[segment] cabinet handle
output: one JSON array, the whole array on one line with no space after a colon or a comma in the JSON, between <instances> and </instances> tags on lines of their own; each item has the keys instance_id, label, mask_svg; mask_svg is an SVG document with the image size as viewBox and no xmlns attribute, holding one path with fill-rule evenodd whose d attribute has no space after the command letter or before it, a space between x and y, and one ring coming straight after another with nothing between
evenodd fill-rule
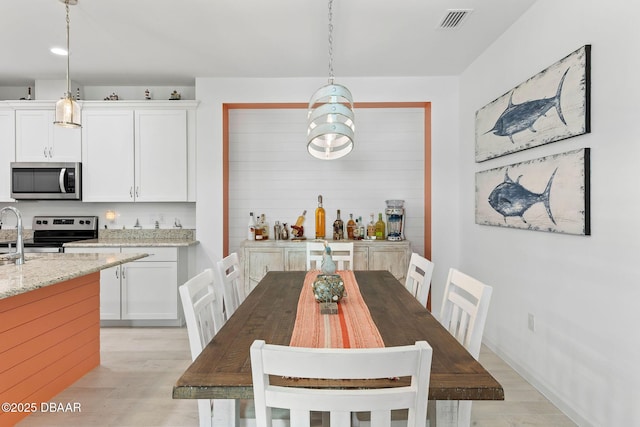
<instances>
[{"instance_id":1,"label":"cabinet handle","mask_svg":"<svg viewBox=\"0 0 640 427\"><path fill-rule=\"evenodd\" d=\"M47 147L45 146L43 150L43 154L45 158L48 157L47 154Z\"/></svg>"},{"instance_id":2,"label":"cabinet handle","mask_svg":"<svg viewBox=\"0 0 640 427\"><path fill-rule=\"evenodd\" d=\"M135 191L136 197L136 198L139 197L139 188L137 185L136 189L136 193Z\"/></svg>"},{"instance_id":3,"label":"cabinet handle","mask_svg":"<svg viewBox=\"0 0 640 427\"><path fill-rule=\"evenodd\" d=\"M121 267L122 273L122 279L126 279L126 274L125 276L126 269L125 267Z\"/></svg>"},{"instance_id":4,"label":"cabinet handle","mask_svg":"<svg viewBox=\"0 0 640 427\"><path fill-rule=\"evenodd\" d=\"M53 158L53 154L52 149L53 148L49 147L49 158Z\"/></svg>"},{"instance_id":5,"label":"cabinet handle","mask_svg":"<svg viewBox=\"0 0 640 427\"><path fill-rule=\"evenodd\" d=\"M266 275L269 271L268 266L265 266L265 273Z\"/></svg>"},{"instance_id":6,"label":"cabinet handle","mask_svg":"<svg viewBox=\"0 0 640 427\"><path fill-rule=\"evenodd\" d=\"M130 198L133 198L133 187L130 187Z\"/></svg>"},{"instance_id":7,"label":"cabinet handle","mask_svg":"<svg viewBox=\"0 0 640 427\"><path fill-rule=\"evenodd\" d=\"M115 271L115 275L118 280L119 278L119 272L118 274L119 268L116 268Z\"/></svg>"}]
</instances>

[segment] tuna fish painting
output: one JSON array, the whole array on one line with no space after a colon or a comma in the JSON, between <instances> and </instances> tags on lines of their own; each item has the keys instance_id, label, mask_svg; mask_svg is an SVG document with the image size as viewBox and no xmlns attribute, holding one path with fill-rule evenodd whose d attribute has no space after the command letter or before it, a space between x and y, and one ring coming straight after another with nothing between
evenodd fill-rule
<instances>
[{"instance_id":1,"label":"tuna fish painting","mask_svg":"<svg viewBox=\"0 0 640 427\"><path fill-rule=\"evenodd\" d=\"M516 216L521 218L523 222L527 222L524 217L524 213L536 203L543 203L543 204L552 223L556 224L551 211L550 202L550 191L557 168L552 174L543 193L534 193L523 187L519 182L523 175L519 175L515 182L509 177L507 168L505 175L504 181L495 187L489 196L488 201L492 208L504 216L505 223L508 216Z\"/></svg>"},{"instance_id":2,"label":"tuna fish painting","mask_svg":"<svg viewBox=\"0 0 640 427\"><path fill-rule=\"evenodd\" d=\"M590 45L585 45L478 110L475 119L475 134L476 162L482 161L590 132Z\"/></svg>"},{"instance_id":3,"label":"tuna fish painting","mask_svg":"<svg viewBox=\"0 0 640 427\"><path fill-rule=\"evenodd\" d=\"M581 235L590 235L589 157L590 153L589 147L577 150L545 157L488 170L476 173L476 224Z\"/></svg>"}]
</instances>

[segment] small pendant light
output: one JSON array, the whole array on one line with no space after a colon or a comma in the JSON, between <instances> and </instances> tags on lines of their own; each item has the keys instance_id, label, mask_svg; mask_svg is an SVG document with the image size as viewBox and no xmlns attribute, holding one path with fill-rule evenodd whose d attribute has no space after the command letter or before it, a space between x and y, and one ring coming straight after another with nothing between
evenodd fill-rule
<instances>
[{"instance_id":1,"label":"small pendant light","mask_svg":"<svg viewBox=\"0 0 640 427\"><path fill-rule=\"evenodd\" d=\"M70 50L69 35L70 22L69 15L69 5L76 5L78 0L58 0L65 4L66 12L66 31L67 53L67 78L67 91L62 99L61 99L56 103L54 124L59 126L73 128L81 127L81 117L79 104L73 99L71 95L69 65Z\"/></svg>"},{"instance_id":2,"label":"small pendant light","mask_svg":"<svg viewBox=\"0 0 640 427\"><path fill-rule=\"evenodd\" d=\"M354 121L353 102L351 93L345 86L334 84L333 61L333 53L332 48L333 42L332 5L334 0L329 0L329 79L328 84L320 88L312 95L308 107L308 114L307 147L310 154L319 159L328 160L337 159L350 153L354 145Z\"/></svg>"}]
</instances>

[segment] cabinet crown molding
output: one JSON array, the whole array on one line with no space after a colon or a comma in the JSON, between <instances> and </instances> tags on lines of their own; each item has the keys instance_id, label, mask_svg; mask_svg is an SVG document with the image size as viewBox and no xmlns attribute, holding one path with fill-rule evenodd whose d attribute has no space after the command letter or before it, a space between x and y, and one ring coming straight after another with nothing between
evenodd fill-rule
<instances>
[{"instance_id":1,"label":"cabinet crown molding","mask_svg":"<svg viewBox=\"0 0 640 427\"><path fill-rule=\"evenodd\" d=\"M117 101L83 100L79 100L80 109L86 109L98 108L102 109L109 108L131 108L136 109L141 108L150 109L159 108L157 109L178 108L197 108L200 101L196 100L121 100ZM30 109L55 109L55 101L40 101L34 100L30 101L20 100L12 100L8 101L0 101L0 108L17 109L23 110Z\"/></svg>"}]
</instances>

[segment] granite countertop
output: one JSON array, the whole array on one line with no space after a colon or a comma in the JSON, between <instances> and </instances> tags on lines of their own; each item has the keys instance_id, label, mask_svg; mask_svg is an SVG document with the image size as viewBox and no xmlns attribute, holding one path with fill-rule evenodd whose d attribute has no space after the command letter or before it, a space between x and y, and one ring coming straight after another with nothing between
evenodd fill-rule
<instances>
[{"instance_id":1,"label":"granite countertop","mask_svg":"<svg viewBox=\"0 0 640 427\"><path fill-rule=\"evenodd\" d=\"M81 254L51 253L37 254L25 254L25 263L21 265L16 265L12 263L4 264L0 263L0 299L6 298L24 293L99 271L114 266L146 257L148 254L140 253L122 254L118 253L108 254ZM5 261L6 257L0 256L0 261Z\"/></svg>"},{"instance_id":2,"label":"granite countertop","mask_svg":"<svg viewBox=\"0 0 640 427\"><path fill-rule=\"evenodd\" d=\"M117 229L103 229L99 231L98 238L78 241L63 244L65 248L73 247L77 248L88 247L170 247L191 246L199 243L194 237L194 230L190 229L125 229L121 230Z\"/></svg>"}]
</instances>

